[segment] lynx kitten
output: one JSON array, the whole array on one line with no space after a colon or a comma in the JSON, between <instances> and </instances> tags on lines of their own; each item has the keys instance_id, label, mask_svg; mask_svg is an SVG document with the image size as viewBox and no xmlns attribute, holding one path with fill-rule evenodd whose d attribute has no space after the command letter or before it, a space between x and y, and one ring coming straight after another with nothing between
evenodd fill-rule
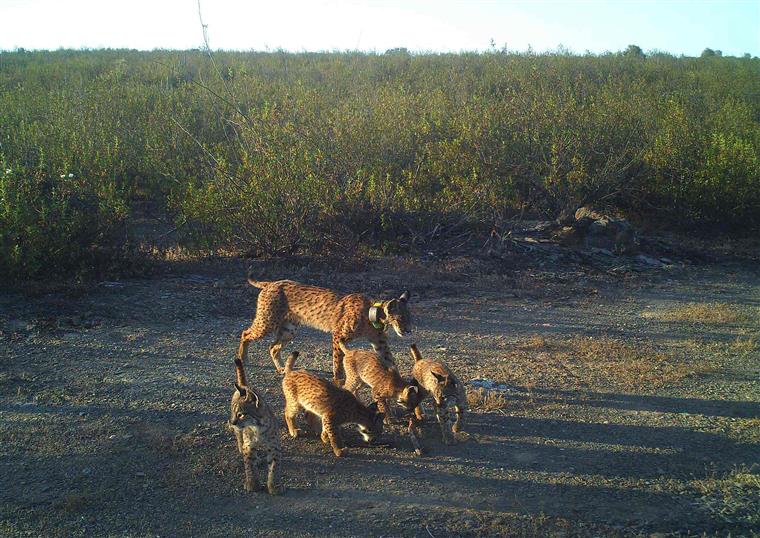
<instances>
[{"instance_id":1,"label":"lynx kitten","mask_svg":"<svg viewBox=\"0 0 760 538\"><path fill-rule=\"evenodd\" d=\"M329 442L336 457L341 457L345 452L339 430L341 424L356 424L365 441L369 443L382 433L384 415L378 412L376 403L366 407L350 392L326 380L304 371L293 371L292 366L299 353L293 352L286 361L282 386L285 398L285 419L290 435L295 438L300 432L295 425L295 419L299 412L304 409L309 425L319 433L321 419L321 438L324 444Z\"/></svg>"},{"instance_id":2,"label":"lynx kitten","mask_svg":"<svg viewBox=\"0 0 760 538\"><path fill-rule=\"evenodd\" d=\"M236 376L235 391L232 396L229 426L235 435L238 449L243 457L245 476L244 487L247 492L261 489L255 467L265 460L268 466L267 489L270 494L274 495L279 493L284 489L277 484L278 465L281 458L281 448L278 423L273 412L261 395L247 385L242 360L235 358Z\"/></svg>"},{"instance_id":3,"label":"lynx kitten","mask_svg":"<svg viewBox=\"0 0 760 538\"><path fill-rule=\"evenodd\" d=\"M455 441L452 432L457 433L461 428L462 416L467 404L463 385L442 362L423 358L415 345L411 345L410 350L415 362L412 373L422 390L422 400L432 396L437 419L440 425L444 444L451 444ZM452 406L455 414L455 419L449 430L450 419L449 406ZM423 416L421 406L417 406L415 413L418 420L422 420Z\"/></svg>"}]
</instances>

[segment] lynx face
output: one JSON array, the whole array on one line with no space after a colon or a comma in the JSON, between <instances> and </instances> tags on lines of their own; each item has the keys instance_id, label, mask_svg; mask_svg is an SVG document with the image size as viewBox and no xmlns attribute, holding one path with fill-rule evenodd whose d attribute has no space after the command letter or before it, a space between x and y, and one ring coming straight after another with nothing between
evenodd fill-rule
<instances>
[{"instance_id":1,"label":"lynx face","mask_svg":"<svg viewBox=\"0 0 760 538\"><path fill-rule=\"evenodd\" d=\"M403 337L411 332L412 318L408 306L409 291L405 291L398 299L393 299L387 302L384 308L384 312L386 317L386 323L391 326L398 335Z\"/></svg>"},{"instance_id":2,"label":"lynx face","mask_svg":"<svg viewBox=\"0 0 760 538\"><path fill-rule=\"evenodd\" d=\"M376 401L367 407L373 412L373 415L369 429L362 425L358 425L358 428L365 442L370 443L382 434L384 423L384 414L379 412L378 411L378 407Z\"/></svg>"},{"instance_id":3,"label":"lynx face","mask_svg":"<svg viewBox=\"0 0 760 538\"><path fill-rule=\"evenodd\" d=\"M262 415L260 408L260 401L258 396L252 389L241 387L236 384L236 390L233 394L231 405L231 410L229 424L232 429L241 431L247 427L255 427L259 426Z\"/></svg>"},{"instance_id":4,"label":"lynx face","mask_svg":"<svg viewBox=\"0 0 760 538\"><path fill-rule=\"evenodd\" d=\"M437 381L437 385L436 389L432 394L438 405L445 405L450 398L457 398L459 391L456 379L448 375L442 375L433 371L432 374Z\"/></svg>"}]
</instances>

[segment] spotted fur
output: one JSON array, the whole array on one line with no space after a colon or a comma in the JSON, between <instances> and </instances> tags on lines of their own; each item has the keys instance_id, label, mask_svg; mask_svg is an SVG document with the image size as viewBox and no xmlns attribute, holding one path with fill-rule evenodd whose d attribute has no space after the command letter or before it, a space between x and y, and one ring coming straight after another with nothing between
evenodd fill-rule
<instances>
[{"instance_id":1,"label":"spotted fur","mask_svg":"<svg viewBox=\"0 0 760 538\"><path fill-rule=\"evenodd\" d=\"M379 411L386 414L386 424L390 418L391 402L395 401L400 406L407 412L413 412L420 402L420 391L417 383L403 378L395 366L389 367L376 352L346 348L341 346L344 353L343 364L346 375L345 388L356 395L361 387L365 385L370 387L373 401L377 402Z\"/></svg>"},{"instance_id":2,"label":"spotted fur","mask_svg":"<svg viewBox=\"0 0 760 538\"><path fill-rule=\"evenodd\" d=\"M422 400L432 398L437 419L440 425L444 444L451 444L455 441L453 433L460 431L462 424L462 416L467 407L467 401L463 385L449 369L446 365L439 361L423 358L415 345L411 345L410 350L415 363L412 370L412 374L422 390ZM418 406L415 411L418 421L423 419L422 407ZM452 425L449 407L453 407L455 418Z\"/></svg>"},{"instance_id":3,"label":"spotted fur","mask_svg":"<svg viewBox=\"0 0 760 538\"><path fill-rule=\"evenodd\" d=\"M342 363L343 353L340 346L352 340L364 338L369 340L373 347L389 365L394 363L387 344L387 329L391 326L398 335L403 336L411 331L411 317L408 307L409 291L405 292L397 298L376 303L366 296L359 294L342 295L328 289L302 284L288 280L261 282L248 278L249 284L261 289L258 297L256 315L250 327L241 333L238 358L245 359L249 343L271 334L276 336L269 349L272 360L278 372L282 373L280 351L292 338L297 327L301 324L326 332L332 332L333 366L333 377L337 384L344 378ZM374 304L379 304L380 328L374 327L369 319L369 312Z\"/></svg>"},{"instance_id":4,"label":"spotted fur","mask_svg":"<svg viewBox=\"0 0 760 538\"><path fill-rule=\"evenodd\" d=\"M236 439L237 447L243 458L245 476L244 487L246 491L254 491L262 489L255 470L265 460L268 467L267 486L268 492L273 495L280 493L283 489L278 483L278 468L282 453L279 434L279 426L274 414L262 395L247 385L242 360L235 358L236 376L235 390L232 395L230 417L228 424Z\"/></svg>"},{"instance_id":5,"label":"spotted fur","mask_svg":"<svg viewBox=\"0 0 760 538\"><path fill-rule=\"evenodd\" d=\"M329 443L336 457L341 457L345 452L339 429L342 424L356 424L365 441L370 442L382 433L384 415L378 412L376 403L366 407L350 392L328 381L302 370L296 371L291 368L299 353L293 352L288 358L285 365L282 386L285 399L285 419L290 436L296 438L300 433L295 424L295 420L300 411L304 411L310 427L320 434L324 444Z\"/></svg>"}]
</instances>

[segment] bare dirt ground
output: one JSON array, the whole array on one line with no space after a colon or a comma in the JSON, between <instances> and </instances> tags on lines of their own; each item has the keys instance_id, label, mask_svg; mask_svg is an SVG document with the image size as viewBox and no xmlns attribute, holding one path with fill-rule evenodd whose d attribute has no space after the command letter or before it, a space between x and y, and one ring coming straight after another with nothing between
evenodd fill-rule
<instances>
[{"instance_id":1,"label":"bare dirt ground","mask_svg":"<svg viewBox=\"0 0 760 538\"><path fill-rule=\"evenodd\" d=\"M314 437L291 441L283 428L285 494L278 497L242 492L242 463L225 425L234 376L232 362L239 334L254 314L256 291L245 284L246 262L234 259L174 263L158 277L101 283L87 290L50 291L32 296L0 291L0 502L0 534L62 536L122 535L411 536L428 537L497 535L542 536L758 535L760 511L760 275L746 266L669 267L617 277L595 270L534 268L492 273L470 259L442 261L383 258L348 270L305 261L257 263L260 278L286 278L379 296L410 288L417 329L406 341L392 335L390 343L402 373L410 371L409 344L416 341L423 354L445 360L463 380L485 380L504 389L488 393L471 386L472 411L466 416L465 435L457 446L442 446L433 418L426 423L426 456L416 457L400 430L387 431L382 446L364 447L355 431L346 434L351 454L338 460ZM267 342L252 345L248 380L263 390L278 412L283 408L280 381L266 353ZM329 336L302 328L289 348L301 350L300 365L329 377Z\"/></svg>"}]
</instances>

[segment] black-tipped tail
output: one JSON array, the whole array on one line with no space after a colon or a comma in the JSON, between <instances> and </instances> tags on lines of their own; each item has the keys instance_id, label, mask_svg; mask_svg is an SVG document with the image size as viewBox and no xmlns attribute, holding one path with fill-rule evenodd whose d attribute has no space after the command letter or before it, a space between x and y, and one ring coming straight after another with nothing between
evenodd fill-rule
<instances>
[{"instance_id":1,"label":"black-tipped tail","mask_svg":"<svg viewBox=\"0 0 760 538\"><path fill-rule=\"evenodd\" d=\"M284 370L284 374L286 374L292 371L293 367L294 364L299 355L299 351L293 351L286 360Z\"/></svg>"}]
</instances>

